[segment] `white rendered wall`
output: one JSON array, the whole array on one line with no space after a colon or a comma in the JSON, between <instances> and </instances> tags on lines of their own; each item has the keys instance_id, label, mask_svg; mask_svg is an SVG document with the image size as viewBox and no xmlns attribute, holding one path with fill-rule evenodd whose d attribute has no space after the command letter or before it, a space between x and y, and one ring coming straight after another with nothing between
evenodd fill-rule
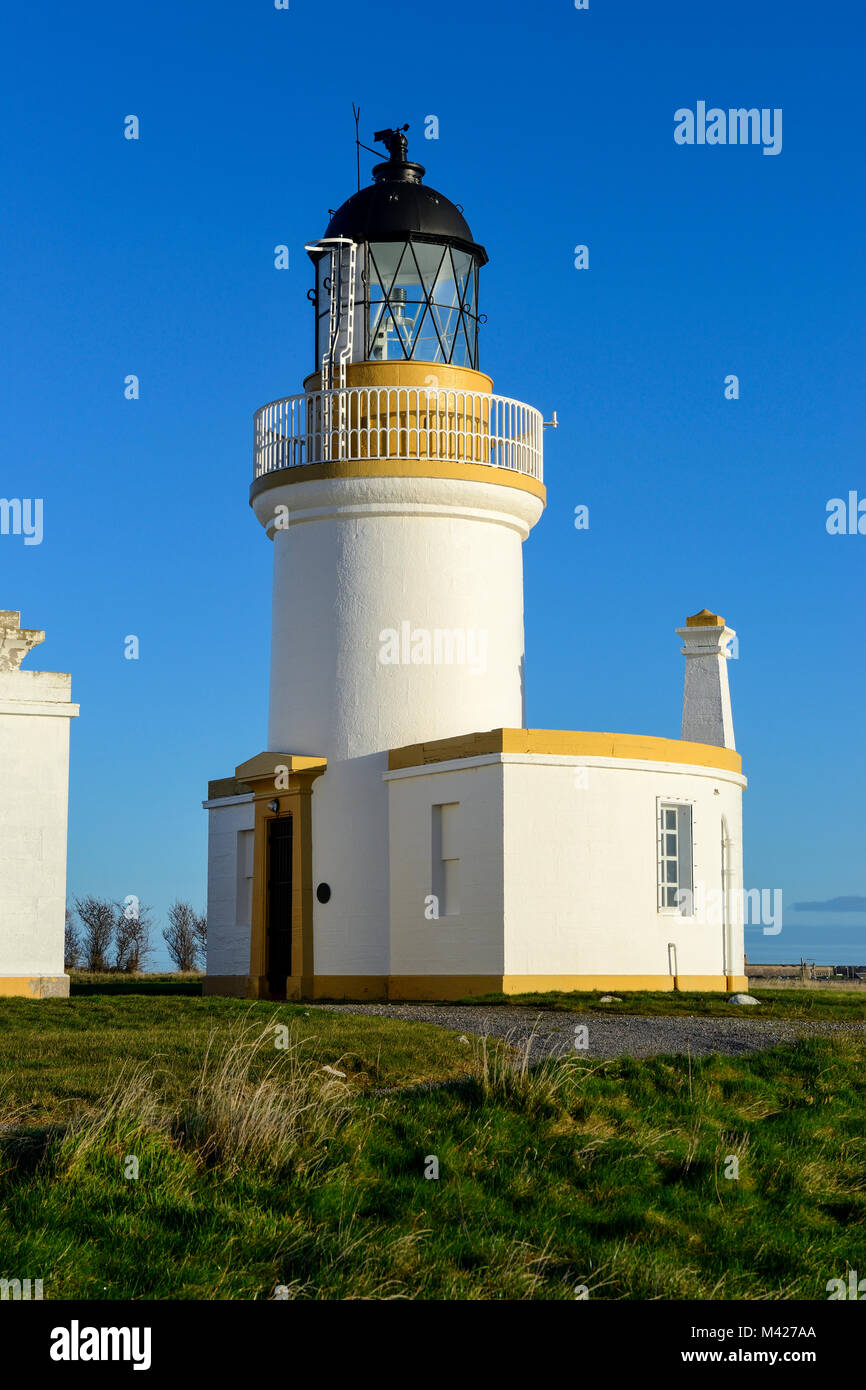
<instances>
[{"instance_id":1,"label":"white rendered wall","mask_svg":"<svg viewBox=\"0 0 866 1390\"><path fill-rule=\"evenodd\" d=\"M504 967L503 898L503 782L501 762L480 763L460 769L453 764L388 774L391 899L390 975L502 975ZM433 891L432 806L459 802L460 884L460 913L429 921L425 916L425 900Z\"/></svg>"},{"instance_id":2,"label":"white rendered wall","mask_svg":"<svg viewBox=\"0 0 866 1390\"><path fill-rule=\"evenodd\" d=\"M733 849L732 869L741 888L741 801L744 778L717 770L612 759L568 758L507 754L387 774L391 847L391 974L503 974L509 976L670 975L669 942L675 945L678 976L743 974L743 927L738 915L729 938L731 964L724 970L723 911L717 920L694 921L657 908L657 800L688 801L693 807L694 880L708 891L722 889L722 815L726 818ZM448 802L460 802L463 888L458 918L426 921L423 900L430 891L432 807Z\"/></svg>"},{"instance_id":3,"label":"white rendered wall","mask_svg":"<svg viewBox=\"0 0 866 1390\"><path fill-rule=\"evenodd\" d=\"M248 842L238 840L243 833L252 834L254 826L254 802L251 794L242 797L203 802L208 812L208 906L207 975L212 976L248 975L250 966L251 923L242 909L248 893L242 882L247 866L244 862L243 845Z\"/></svg>"},{"instance_id":4,"label":"white rendered wall","mask_svg":"<svg viewBox=\"0 0 866 1390\"><path fill-rule=\"evenodd\" d=\"M269 747L338 761L411 743L496 727L523 727L523 582L521 542L542 512L541 500L519 488L462 480L383 477L296 483L267 490L255 500L255 513L274 539L274 560ZM483 661L382 664L382 631L399 630L406 621L414 631L459 633L480 652L485 643ZM274 530L275 507L288 507L288 527Z\"/></svg>"},{"instance_id":5,"label":"white rendered wall","mask_svg":"<svg viewBox=\"0 0 866 1390\"><path fill-rule=\"evenodd\" d=\"M69 744L69 720L78 714L78 706L70 703L70 675L17 669L0 673L0 977L64 976Z\"/></svg>"},{"instance_id":6,"label":"white rendered wall","mask_svg":"<svg viewBox=\"0 0 866 1390\"><path fill-rule=\"evenodd\" d=\"M722 890L722 815L726 817L731 839L741 844L741 802L744 779L736 774L673 764L632 763L622 759L561 759L505 755L505 974L510 975L670 974L668 943L675 944L677 975L723 975L723 921L697 921L657 908L657 799L691 802L695 885L704 884L706 892ZM743 931L741 923L734 928L729 973L743 974Z\"/></svg>"},{"instance_id":7,"label":"white rendered wall","mask_svg":"<svg viewBox=\"0 0 866 1390\"><path fill-rule=\"evenodd\" d=\"M387 766L387 754L379 753L344 761L329 762L325 773L313 782L312 798L313 886L326 882L332 890L329 902L322 904L314 897L314 968L316 975L383 975L388 973L389 935L388 827L387 793L382 778Z\"/></svg>"}]
</instances>

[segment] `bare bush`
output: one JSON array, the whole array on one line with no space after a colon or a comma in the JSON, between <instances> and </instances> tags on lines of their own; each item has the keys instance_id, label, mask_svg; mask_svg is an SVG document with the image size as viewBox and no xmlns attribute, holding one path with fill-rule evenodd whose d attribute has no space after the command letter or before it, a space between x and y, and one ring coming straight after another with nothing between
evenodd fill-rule
<instances>
[{"instance_id":1,"label":"bare bush","mask_svg":"<svg viewBox=\"0 0 866 1390\"><path fill-rule=\"evenodd\" d=\"M176 900L168 910L168 925L162 932L169 954L177 970L181 972L193 972L197 967L199 951L199 936L197 928L197 916L190 904Z\"/></svg>"},{"instance_id":2,"label":"bare bush","mask_svg":"<svg viewBox=\"0 0 866 1390\"><path fill-rule=\"evenodd\" d=\"M109 956L115 925L115 908L112 902L89 895L83 898L75 898L75 908L82 926L81 952L85 969L90 972L106 972L109 968Z\"/></svg>"},{"instance_id":3,"label":"bare bush","mask_svg":"<svg viewBox=\"0 0 866 1390\"><path fill-rule=\"evenodd\" d=\"M80 936L74 920L74 914L70 908L66 908L65 915L64 962L64 967L66 971L74 970L79 966L82 954L82 945Z\"/></svg>"},{"instance_id":4,"label":"bare bush","mask_svg":"<svg viewBox=\"0 0 866 1390\"><path fill-rule=\"evenodd\" d=\"M207 917L205 913L193 913L193 931L196 938L200 959L200 964L202 968L206 968L207 950Z\"/></svg>"},{"instance_id":5,"label":"bare bush","mask_svg":"<svg viewBox=\"0 0 866 1390\"><path fill-rule=\"evenodd\" d=\"M150 936L153 921L150 907L136 903L116 904L115 933L115 969L125 973L137 973L143 971L152 952Z\"/></svg>"}]
</instances>

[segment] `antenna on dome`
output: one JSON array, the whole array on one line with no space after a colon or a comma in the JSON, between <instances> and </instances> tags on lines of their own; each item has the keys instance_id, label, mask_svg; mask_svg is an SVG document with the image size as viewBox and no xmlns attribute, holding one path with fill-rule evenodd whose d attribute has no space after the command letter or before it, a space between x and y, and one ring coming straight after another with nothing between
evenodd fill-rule
<instances>
[{"instance_id":1,"label":"antenna on dome","mask_svg":"<svg viewBox=\"0 0 866 1390\"><path fill-rule=\"evenodd\" d=\"M356 150L356 169L357 191L360 191L360 151L361 143L359 139L359 131L360 107L356 107L353 101L352 106L355 124L356 138L355 136Z\"/></svg>"}]
</instances>

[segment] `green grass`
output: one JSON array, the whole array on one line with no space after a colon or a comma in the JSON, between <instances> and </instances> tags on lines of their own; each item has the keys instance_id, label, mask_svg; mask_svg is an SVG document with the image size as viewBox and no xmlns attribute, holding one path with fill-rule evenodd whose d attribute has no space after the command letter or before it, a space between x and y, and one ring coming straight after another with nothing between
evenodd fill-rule
<instances>
[{"instance_id":1,"label":"green grass","mask_svg":"<svg viewBox=\"0 0 866 1390\"><path fill-rule=\"evenodd\" d=\"M580 1055L534 1068L508 1065L503 1048L461 1044L454 1033L422 1025L226 1000L82 999L66 1001L3 1000L0 1096L0 1140L0 1277L43 1278L46 1298L267 1298L282 1284L291 1298L571 1299L578 1284L598 1298L826 1298L826 1281L866 1265L866 1147L862 1119L866 1097L866 1043L858 1034L811 1038L774 1051L735 1057L592 1060ZM454 1081L434 1089L371 1095L369 1086L451 1074ZM322 1070L322 1061L350 1055L365 1061L344 1080ZM275 1050L271 1022L277 1018L290 1028L291 1048ZM725 1179L727 1156L739 1158L739 1179ZM437 1156L439 1180L425 1180L425 1163ZM139 1160L138 1179L124 1177L130 1154ZM34 1115L51 1118L52 1126L34 1127Z\"/></svg>"},{"instance_id":2,"label":"green grass","mask_svg":"<svg viewBox=\"0 0 866 1390\"><path fill-rule=\"evenodd\" d=\"M780 1020L849 1021L866 1020L866 989L751 989L747 991L760 1001L760 1006L730 1004L724 993L634 991L553 992L511 995L493 994L459 1001L464 1004L519 1005L545 1010L657 1016L679 1015L728 1017L737 1016ZM620 1002L605 1004L600 1002L604 993L614 995Z\"/></svg>"},{"instance_id":3,"label":"green grass","mask_svg":"<svg viewBox=\"0 0 866 1390\"><path fill-rule=\"evenodd\" d=\"M353 1088L405 1085L421 1081L446 1079L469 1071L471 1048L455 1035L431 1024L410 1031L395 1020L334 1014L297 1005L209 997L203 999L101 996L86 998L31 1000L15 998L0 999L0 1098L28 1124L61 1123L98 1102L121 1066L145 1063L158 1076L170 1100L179 1098L196 1078L211 1034L246 1021L259 1028L274 1023L299 1026L306 1056L345 1071Z\"/></svg>"}]
</instances>

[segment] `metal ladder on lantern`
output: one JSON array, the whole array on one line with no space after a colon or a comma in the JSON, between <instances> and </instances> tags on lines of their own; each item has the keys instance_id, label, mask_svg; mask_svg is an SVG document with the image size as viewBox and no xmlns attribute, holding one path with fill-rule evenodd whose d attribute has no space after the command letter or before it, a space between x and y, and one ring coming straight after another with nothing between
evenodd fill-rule
<instances>
[{"instance_id":1,"label":"metal ladder on lantern","mask_svg":"<svg viewBox=\"0 0 866 1390\"><path fill-rule=\"evenodd\" d=\"M337 237L324 239L318 246L328 250L330 258L329 330L327 351L322 355L321 380L323 395L323 429L322 450L324 459L346 458L348 438L348 397L346 388L347 364L351 361L353 349L357 244L349 238Z\"/></svg>"}]
</instances>

